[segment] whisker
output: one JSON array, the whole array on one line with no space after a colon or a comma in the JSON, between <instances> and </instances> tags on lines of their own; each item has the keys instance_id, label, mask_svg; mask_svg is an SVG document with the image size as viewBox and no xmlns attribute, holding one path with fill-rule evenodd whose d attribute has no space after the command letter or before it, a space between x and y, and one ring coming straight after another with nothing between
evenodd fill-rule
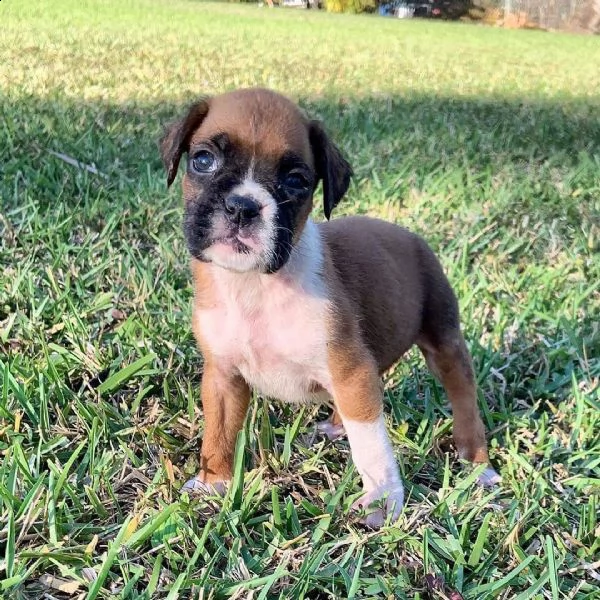
<instances>
[{"instance_id":1,"label":"whisker","mask_svg":"<svg viewBox=\"0 0 600 600\"><path fill-rule=\"evenodd\" d=\"M287 227L277 225L276 228L276 230L280 231L284 231L289 233L292 235L293 235L293 231L289 228L285 228Z\"/></svg>"},{"instance_id":2,"label":"whisker","mask_svg":"<svg viewBox=\"0 0 600 600\"><path fill-rule=\"evenodd\" d=\"M290 199L278 203L277 206L282 206L286 204L291 203L295 201L294 199Z\"/></svg>"}]
</instances>

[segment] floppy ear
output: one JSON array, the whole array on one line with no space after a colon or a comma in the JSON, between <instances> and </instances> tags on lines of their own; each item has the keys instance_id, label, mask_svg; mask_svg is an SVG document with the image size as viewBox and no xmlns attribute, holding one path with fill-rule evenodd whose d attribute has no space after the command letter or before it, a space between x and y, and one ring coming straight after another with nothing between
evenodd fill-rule
<instances>
[{"instance_id":1,"label":"floppy ear","mask_svg":"<svg viewBox=\"0 0 600 600\"><path fill-rule=\"evenodd\" d=\"M194 131L201 123L208 112L208 100L202 99L190 107L185 117L167 126L163 135L159 142L161 157L167 173L167 185L170 186L176 177L179 164L182 154L188 151L190 138Z\"/></svg>"},{"instance_id":2,"label":"floppy ear","mask_svg":"<svg viewBox=\"0 0 600 600\"><path fill-rule=\"evenodd\" d=\"M314 159L316 171L319 179L323 181L324 209L325 218L329 219L333 209L339 202L347 191L353 171L351 167L342 155L340 151L329 139L320 122L312 120L309 124L309 137Z\"/></svg>"}]
</instances>

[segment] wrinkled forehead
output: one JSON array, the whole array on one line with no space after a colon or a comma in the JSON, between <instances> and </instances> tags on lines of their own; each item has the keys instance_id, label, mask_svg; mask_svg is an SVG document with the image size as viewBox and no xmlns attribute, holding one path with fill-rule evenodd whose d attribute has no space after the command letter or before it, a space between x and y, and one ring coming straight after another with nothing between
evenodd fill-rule
<instances>
[{"instance_id":1,"label":"wrinkled forehead","mask_svg":"<svg viewBox=\"0 0 600 600\"><path fill-rule=\"evenodd\" d=\"M248 156L256 159L279 160L282 156L292 154L305 161L309 166L314 167L306 118L294 104L286 98L262 91L247 90L215 97L209 100L209 110L203 122L191 137L190 143L192 147L204 141L213 139L220 135L225 134L231 144Z\"/></svg>"}]
</instances>

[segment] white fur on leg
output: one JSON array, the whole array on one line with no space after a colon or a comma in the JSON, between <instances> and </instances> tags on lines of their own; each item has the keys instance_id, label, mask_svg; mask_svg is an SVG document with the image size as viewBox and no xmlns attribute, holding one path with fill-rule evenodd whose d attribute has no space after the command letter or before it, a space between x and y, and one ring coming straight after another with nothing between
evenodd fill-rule
<instances>
[{"instance_id":1,"label":"white fur on leg","mask_svg":"<svg viewBox=\"0 0 600 600\"><path fill-rule=\"evenodd\" d=\"M477 483L485 487L492 487L501 482L503 478L491 467L487 467L483 472L477 479Z\"/></svg>"},{"instance_id":2,"label":"white fur on leg","mask_svg":"<svg viewBox=\"0 0 600 600\"><path fill-rule=\"evenodd\" d=\"M353 461L363 480L364 495L353 504L352 509L357 510L366 509L375 502L383 500L383 507L368 512L362 523L376 529L384 524L387 515L391 515L392 520L396 520L401 512L404 499L404 491L397 464L394 457L392 447L386 429L383 413L378 419L372 422L355 421L342 418L343 424L347 434L351 449Z\"/></svg>"},{"instance_id":3,"label":"white fur on leg","mask_svg":"<svg viewBox=\"0 0 600 600\"><path fill-rule=\"evenodd\" d=\"M180 491L181 493L186 492L189 494L199 495L203 495L207 496L216 494L221 496L225 495L228 481L218 481L211 483L207 483L201 480L200 476L198 475L184 483Z\"/></svg>"}]
</instances>

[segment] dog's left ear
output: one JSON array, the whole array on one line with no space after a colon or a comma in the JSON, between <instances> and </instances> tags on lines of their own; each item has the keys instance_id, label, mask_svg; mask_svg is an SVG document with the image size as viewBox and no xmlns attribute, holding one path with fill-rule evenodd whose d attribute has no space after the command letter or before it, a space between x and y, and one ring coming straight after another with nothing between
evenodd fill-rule
<instances>
[{"instance_id":1,"label":"dog's left ear","mask_svg":"<svg viewBox=\"0 0 600 600\"><path fill-rule=\"evenodd\" d=\"M195 130L202 122L208 113L209 105L207 99L202 99L190 107L185 117L167 126L163 135L159 142L161 157L167 173L167 185L170 186L176 177L179 164L182 154L188 151L190 138Z\"/></svg>"},{"instance_id":2,"label":"dog's left ear","mask_svg":"<svg viewBox=\"0 0 600 600\"><path fill-rule=\"evenodd\" d=\"M309 126L309 137L314 159L316 171L319 179L323 181L324 209L325 218L329 219L332 211L342 198L348 189L351 177L353 173L350 165L342 155L340 151L330 140L319 121L310 121Z\"/></svg>"}]
</instances>

